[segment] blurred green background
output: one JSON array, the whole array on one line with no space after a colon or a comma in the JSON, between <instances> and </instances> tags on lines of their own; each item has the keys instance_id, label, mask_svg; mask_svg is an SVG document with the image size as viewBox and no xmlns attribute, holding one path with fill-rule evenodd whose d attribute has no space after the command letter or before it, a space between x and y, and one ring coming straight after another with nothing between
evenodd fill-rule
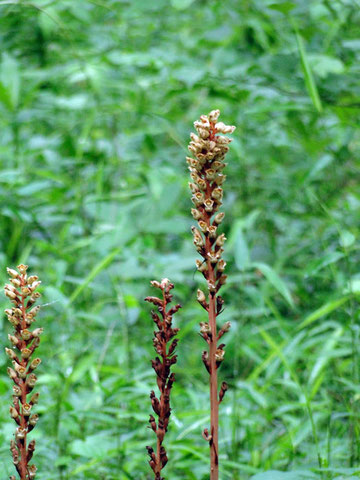
<instances>
[{"instance_id":1,"label":"blurred green background","mask_svg":"<svg viewBox=\"0 0 360 480\"><path fill-rule=\"evenodd\" d=\"M151 367L153 326L143 297L153 293L148 281L168 277L176 284L175 299L184 305L175 320L181 329L172 421L166 444L170 460L164 474L169 480L208 480L208 447L200 431L209 424L207 375L200 359L204 343L198 334L198 322L205 319L195 300L197 287L205 284L194 266L187 167L185 161L189 132L199 115L220 107L224 123L237 125L228 159L224 225L229 281L223 291L227 306L220 320L232 320L225 362L219 375L232 386L221 406L221 480L290 480L359 478L360 450L359 309L356 297L360 292L359 249L360 190L359 186L360 32L360 2L356 0L175 0L13 1L0 1L0 141L1 281L6 282L5 267L24 262L41 278L44 307L37 323L46 330L39 351L43 360L39 382L41 419L33 435L38 443L35 459L39 480L92 479L152 479L144 446L154 444L154 434L146 427L151 406L148 396L156 381ZM2 479L13 472L8 446L15 425L9 420L10 382L6 375L7 358L0 355L0 467ZM6 346L10 325L2 316L1 345ZM9 307L2 294L1 308Z\"/></svg>"}]
</instances>

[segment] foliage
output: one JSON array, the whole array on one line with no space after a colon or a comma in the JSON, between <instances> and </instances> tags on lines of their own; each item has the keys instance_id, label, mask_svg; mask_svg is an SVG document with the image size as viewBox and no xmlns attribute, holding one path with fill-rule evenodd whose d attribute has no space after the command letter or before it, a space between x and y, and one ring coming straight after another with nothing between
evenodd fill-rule
<instances>
[{"instance_id":1,"label":"foliage","mask_svg":"<svg viewBox=\"0 0 360 480\"><path fill-rule=\"evenodd\" d=\"M45 332L40 347L44 373L39 376L41 418L35 432L38 479L149 479L149 469L143 452L152 434L148 429L148 393L152 387L152 327L144 301L150 279L168 277L177 284L176 298L184 307L175 322L181 327L177 381L173 390L173 416L166 442L172 459L164 472L171 480L208 478L208 447L199 434L208 423L207 387L199 353L202 341L196 333L203 314L195 296L202 279L194 270L185 146L194 117L220 107L225 122L237 126L228 159L224 230L229 240L225 256L229 280L223 292L227 307L221 320L233 322L222 373L231 386L223 403L221 425L222 479L355 479L360 459L359 397L359 311L356 296L360 292L359 259L359 222L360 196L358 184L359 130L359 0L247 0L95 1L11 0L0 2L1 65L0 69L1 195L1 280L6 283L5 265L30 264L43 280L43 307L40 320ZM8 444L13 427L8 411L10 381L6 375L6 357L2 354L0 382L0 466L5 475L13 472ZM5 346L11 326L3 317L0 343Z\"/></svg>"}]
</instances>

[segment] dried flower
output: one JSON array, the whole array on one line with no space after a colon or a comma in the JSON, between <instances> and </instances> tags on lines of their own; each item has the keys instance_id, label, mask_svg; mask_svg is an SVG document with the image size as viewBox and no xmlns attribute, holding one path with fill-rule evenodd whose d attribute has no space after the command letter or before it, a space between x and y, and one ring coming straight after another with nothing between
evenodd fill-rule
<instances>
[{"instance_id":1,"label":"dried flower","mask_svg":"<svg viewBox=\"0 0 360 480\"><path fill-rule=\"evenodd\" d=\"M154 473L155 480L165 480L161 475L162 470L168 462L166 451L162 444L168 428L169 420L171 414L170 401L170 396L172 387L175 380L175 374L170 372L172 365L176 363L177 359L175 352L178 341L175 337L180 329L172 327L172 316L182 307L178 304L172 307L167 312L167 305L172 301L172 294L170 293L174 286L168 279L164 279L160 282L154 281L151 284L162 291L162 298L154 297L146 297L145 301L152 303L156 306L160 315L152 310L152 317L158 329L154 334L153 344L156 352L159 356L152 360L152 366L156 373L157 377L157 383L160 393L160 398L157 398L154 391L151 391L150 396L153 410L158 418L157 424L154 416L150 415L149 423L151 428L155 433L157 437L157 448L156 454L151 446L146 447L150 458L149 463Z\"/></svg>"},{"instance_id":2,"label":"dried flower","mask_svg":"<svg viewBox=\"0 0 360 480\"><path fill-rule=\"evenodd\" d=\"M35 440L30 441L27 445L27 435L34 427L38 418L37 414L31 414L32 406L37 403L39 394L34 394L28 402L27 397L34 387L37 379L32 372L41 362L40 358L30 359L39 344L39 336L43 329L39 328L32 332L28 330L28 326L35 321L35 317L40 310L39 306L30 309L40 295L35 289L41 284L36 276L27 277L27 265L20 264L16 270L8 268L7 271L10 276L10 284L4 285L5 295L11 300L14 305L11 309L6 309L5 314L14 328L13 335L9 335L9 340L16 350L6 348L6 353L12 360L14 368L8 368L8 373L13 382L13 404L10 408L10 415L18 425L15 434L15 440L11 441L10 449L14 465L21 480L35 479L37 469L35 465L29 465L35 449ZM11 479L15 480L15 476L10 476Z\"/></svg>"},{"instance_id":3,"label":"dried flower","mask_svg":"<svg viewBox=\"0 0 360 480\"><path fill-rule=\"evenodd\" d=\"M217 332L216 317L222 312L223 300L218 294L218 290L226 283L226 275L223 274L226 264L222 257L223 249L226 239L224 233L218 234L218 227L224 219L224 213L218 211L222 204L223 194L222 186L226 178L222 172L225 167L224 158L229 149L228 145L232 139L218 134L234 133L235 127L226 125L222 122L217 122L221 111L213 110L207 115L203 115L194 124L197 134L192 133L189 150L196 158L186 157L193 183L192 192L200 190L191 197L196 208L191 209L193 218L198 221L199 229L192 227L195 245L204 261L196 260L197 269L202 273L206 280L208 288L208 300L202 291L198 289L198 302L207 310L209 321L200 323L200 333L209 346L209 351L204 351L202 355L203 362L210 375L210 394L211 424L210 435L206 428L204 435L210 446L211 465L210 480L218 480L219 476L218 457L218 409L228 387L224 382L218 394L218 387L217 370L225 357L224 344L218 345L218 339L229 330L231 324L227 321L221 330Z\"/></svg>"}]
</instances>

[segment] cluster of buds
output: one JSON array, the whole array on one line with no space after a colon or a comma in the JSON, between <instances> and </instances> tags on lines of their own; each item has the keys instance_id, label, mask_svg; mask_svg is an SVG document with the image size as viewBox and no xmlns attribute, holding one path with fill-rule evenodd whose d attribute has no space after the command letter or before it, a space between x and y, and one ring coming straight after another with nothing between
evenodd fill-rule
<instances>
[{"instance_id":1,"label":"cluster of buds","mask_svg":"<svg viewBox=\"0 0 360 480\"><path fill-rule=\"evenodd\" d=\"M232 139L217 133L232 133L236 127L225 125L221 122L217 122L220 112L214 109L208 116L203 115L194 124L198 134L191 133L191 141L188 148L195 158L187 157L192 182L189 183L194 207L191 211L194 218L198 223L198 227L192 227L195 247L204 260L197 260L197 268L204 276L207 281L209 293L216 294L221 287L227 281L224 272L226 264L222 259L223 247L226 240L225 235L218 233L218 228L225 216L223 212L217 212L222 205L223 191L221 186L227 177L222 173L227 163L224 163L225 156L229 149L228 145ZM203 300L202 304L206 309L206 304ZM212 276L210 270L216 274Z\"/></svg>"},{"instance_id":2,"label":"cluster of buds","mask_svg":"<svg viewBox=\"0 0 360 480\"><path fill-rule=\"evenodd\" d=\"M34 464L30 464L35 448L35 440L30 441L27 445L27 435L35 426L38 420L38 415L32 412L33 406L38 403L39 393L33 393L37 378L34 372L41 362L40 358L32 358L33 353L39 345L43 328L29 329L41 307L33 305L41 294L35 290L41 283L35 275L27 276L27 266L20 264L16 270L7 268L10 283L5 285L4 290L6 295L14 306L5 310L8 319L15 331L8 337L13 348L5 348L6 353L12 362L13 368L8 367L8 375L13 381L13 403L10 409L10 415L17 424L15 438L11 440L10 449L14 464L21 480L30 480L35 478L37 469ZM15 480L15 476L10 476L11 480Z\"/></svg>"},{"instance_id":3,"label":"cluster of buds","mask_svg":"<svg viewBox=\"0 0 360 480\"><path fill-rule=\"evenodd\" d=\"M225 214L218 211L222 204L223 190L221 186L227 177L222 173L226 165L224 161L231 138L220 134L234 133L235 127L226 125L218 120L220 110L215 110L206 115L202 115L199 121L193 122L198 134L190 133L191 140L188 148L195 158L187 157L192 182L189 183L194 207L191 211L194 218L198 223L198 227L192 226L195 247L204 260L196 260L197 268L206 278L209 295L208 299L203 291L198 290L197 299L204 309L209 312L210 297L215 304L215 317L221 313L224 301L221 296L217 294L222 285L226 283L227 277L224 273L226 262L221 258L224 251L223 247L226 240L224 233L219 233L218 228L224 218ZM200 334L208 344L218 340L230 329L230 322L226 323L218 333L213 331L210 323L200 322ZM216 365L220 365L224 357L223 343L216 348ZM203 362L209 372L210 366L207 352L203 353Z\"/></svg>"},{"instance_id":4,"label":"cluster of buds","mask_svg":"<svg viewBox=\"0 0 360 480\"><path fill-rule=\"evenodd\" d=\"M174 373L171 373L171 366L175 364L177 360L175 353L178 341L175 337L180 329L172 327L172 316L182 307L178 304L172 307L167 312L167 306L172 300L172 294L170 293L174 286L168 279L164 279L160 282L152 280L151 285L162 291L162 298L151 296L145 298L145 301L152 303L157 307L158 313L154 311L150 312L157 329L154 333L153 344L156 352L158 356L152 362L152 366L156 373L157 377L157 385L160 392L160 398L157 398L154 391L151 391L150 397L153 410L158 420L151 414L149 421L151 429L155 432L157 439L157 448L156 453L151 446L146 446L150 459L149 463L155 475L155 480L165 480L161 475L162 470L168 462L166 451L163 445L163 441L168 428L169 420L171 414L170 399L171 389L175 379Z\"/></svg>"}]
</instances>

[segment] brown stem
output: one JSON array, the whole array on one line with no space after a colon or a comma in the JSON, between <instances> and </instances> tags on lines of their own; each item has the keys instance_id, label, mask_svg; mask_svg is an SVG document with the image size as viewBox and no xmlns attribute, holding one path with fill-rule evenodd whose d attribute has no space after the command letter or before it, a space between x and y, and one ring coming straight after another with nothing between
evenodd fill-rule
<instances>
[{"instance_id":1,"label":"brown stem","mask_svg":"<svg viewBox=\"0 0 360 480\"><path fill-rule=\"evenodd\" d=\"M212 333L209 350L210 362L210 398L211 420L211 427L210 431L211 435L211 439L209 443L210 447L210 455L211 463L210 480L218 480L219 473L218 454L218 440L219 418L218 387L218 381L216 361L215 357L217 346L216 313L216 295L210 295L209 304L209 322Z\"/></svg>"},{"instance_id":2,"label":"brown stem","mask_svg":"<svg viewBox=\"0 0 360 480\"><path fill-rule=\"evenodd\" d=\"M152 316L158 330L154 332L153 344L158 356L151 362L157 376L157 384L161 396L157 399L153 390L150 395L153 409L158 418L157 422L151 414L150 419L150 425L157 437L156 448L156 453L151 447L147 447L148 452L150 459L149 463L154 473L155 480L165 480L161 476L161 471L166 465L167 461L167 457L165 449L163 445L164 438L167 431L171 411L170 404L170 394L175 375L171 373L171 367L176 361L175 349L178 341L173 339L179 330L172 327L172 316L181 307L178 304L167 311L167 306L172 298L170 291L175 286L165 279L160 282L152 281L152 285L162 290L162 298L152 297L148 297L144 300L151 302L157 307L159 314L152 312Z\"/></svg>"},{"instance_id":3,"label":"brown stem","mask_svg":"<svg viewBox=\"0 0 360 480\"><path fill-rule=\"evenodd\" d=\"M26 480L28 470L27 453L27 420L25 416L22 412L23 408L21 408L20 419L20 423L22 428L24 428L25 434L24 438L19 440L20 442L20 462L19 466L20 472L20 476L21 480ZM21 297L21 306L20 308L22 312L21 325L21 330L27 329L26 318L25 298L23 294ZM21 403L23 407L27 402L27 387L23 378L20 383L21 393ZM23 367L27 368L28 359L23 359L21 363ZM20 276L21 287L25 286L24 275ZM27 345L23 341L24 347Z\"/></svg>"}]
</instances>

